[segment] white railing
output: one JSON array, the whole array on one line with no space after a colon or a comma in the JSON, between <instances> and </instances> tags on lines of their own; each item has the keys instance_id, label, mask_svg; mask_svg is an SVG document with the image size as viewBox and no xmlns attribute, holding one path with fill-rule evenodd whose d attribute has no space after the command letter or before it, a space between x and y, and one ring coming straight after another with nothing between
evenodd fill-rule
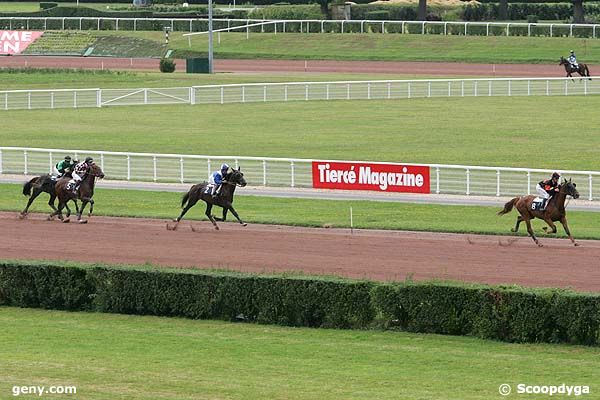
<instances>
[{"instance_id":1,"label":"white railing","mask_svg":"<svg viewBox=\"0 0 600 400\"><path fill-rule=\"evenodd\" d=\"M473 79L392 80L380 81L295 82L281 83L260 83L217 85L171 88L111 89L67 89L0 91L0 110L70 108L98 107L126 105L189 104L213 104L263 102L310 101L319 100L376 100L445 97L539 96L594 95L600 94L600 80L557 78L479 78Z\"/></svg>"},{"instance_id":2,"label":"white railing","mask_svg":"<svg viewBox=\"0 0 600 400\"><path fill-rule=\"evenodd\" d=\"M0 174L13 174L36 175L50 172L53 165L67 155L80 159L91 155L105 172L107 179L145 182L166 182L195 183L207 179L211 172L218 169L221 163L226 162L233 166L241 168L250 185L255 186L306 188L312 187L312 162L317 160L302 159L165 154L115 152L104 151L0 147ZM410 164L430 167L430 189L432 194L450 194L492 196L509 196L535 193L535 185L541 180L548 177L553 171L543 169L491 167L433 164ZM591 200L600 200L600 172L592 171L562 171L564 177L573 178L582 197Z\"/></svg>"},{"instance_id":3,"label":"white railing","mask_svg":"<svg viewBox=\"0 0 600 400\"><path fill-rule=\"evenodd\" d=\"M410 21L378 20L274 20L252 19L214 19L214 29L221 29L263 22L277 22L270 28L262 26L253 28L252 32L311 33L383 33L461 35L496 36L520 36L579 37L598 38L600 25L596 24L527 23L511 22ZM207 30L208 18L188 19L141 18L66 17L0 17L0 29L78 30L90 30L161 31L166 27L179 32L198 32Z\"/></svg>"}]
</instances>

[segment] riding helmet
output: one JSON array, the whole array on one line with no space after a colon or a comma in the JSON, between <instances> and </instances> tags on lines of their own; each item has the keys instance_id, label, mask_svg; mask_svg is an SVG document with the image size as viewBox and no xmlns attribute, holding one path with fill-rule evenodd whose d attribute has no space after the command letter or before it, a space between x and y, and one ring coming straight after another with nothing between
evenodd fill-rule
<instances>
[{"instance_id":1,"label":"riding helmet","mask_svg":"<svg viewBox=\"0 0 600 400\"><path fill-rule=\"evenodd\" d=\"M64 159L65 159L65 160L70 162L71 161L71 157L67 155Z\"/></svg>"},{"instance_id":2,"label":"riding helmet","mask_svg":"<svg viewBox=\"0 0 600 400\"><path fill-rule=\"evenodd\" d=\"M88 158L87 156L84 162L87 163L91 163L93 162L93 158L88 156Z\"/></svg>"},{"instance_id":3,"label":"riding helmet","mask_svg":"<svg viewBox=\"0 0 600 400\"><path fill-rule=\"evenodd\" d=\"M558 178L556 179L560 178L561 175L559 174L561 173L555 172L552 174L552 178Z\"/></svg>"}]
</instances>

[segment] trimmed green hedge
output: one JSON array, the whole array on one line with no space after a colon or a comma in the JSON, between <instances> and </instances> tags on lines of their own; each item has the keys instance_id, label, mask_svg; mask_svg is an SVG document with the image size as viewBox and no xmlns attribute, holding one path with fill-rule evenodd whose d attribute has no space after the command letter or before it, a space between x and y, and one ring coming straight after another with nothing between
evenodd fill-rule
<instances>
[{"instance_id":1,"label":"trimmed green hedge","mask_svg":"<svg viewBox=\"0 0 600 400\"><path fill-rule=\"evenodd\" d=\"M232 320L291 326L366 329L394 329L415 332L473 336L511 342L543 342L600 345L600 295L579 293L563 290L507 288L443 283L382 283L329 278L315 278L295 276L266 276L197 270L179 270L72 265L64 266L53 263L0 262L0 305L79 311L79 310L131 314Z\"/></svg>"}]
</instances>

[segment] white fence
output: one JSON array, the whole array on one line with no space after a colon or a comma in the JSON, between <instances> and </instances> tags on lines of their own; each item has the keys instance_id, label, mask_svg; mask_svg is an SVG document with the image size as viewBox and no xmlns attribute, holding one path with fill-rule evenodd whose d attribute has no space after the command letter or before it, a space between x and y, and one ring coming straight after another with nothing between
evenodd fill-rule
<instances>
[{"instance_id":1,"label":"white fence","mask_svg":"<svg viewBox=\"0 0 600 400\"><path fill-rule=\"evenodd\" d=\"M69 89L0 91L0 110L102 107L108 106L176 104L214 104L260 102L275 102L329 100L376 100L442 97L537 96L594 95L600 94L600 80L587 80L560 78L483 78L479 79L452 79L318 82L262 83L197 86L181 88L101 89Z\"/></svg>"},{"instance_id":2,"label":"white fence","mask_svg":"<svg viewBox=\"0 0 600 400\"><path fill-rule=\"evenodd\" d=\"M53 165L67 155L80 159L91 155L102 168L107 179L133 181L195 183L205 180L213 170L218 169L221 163L226 162L233 166L241 168L250 185L255 186L312 188L312 160L302 159L268 158L224 156L207 156L113 152L78 150L0 147L0 174L15 174L36 175L50 172ZM492 196L509 196L535 193L535 185L541 180L547 177L554 171L539 169L491 167L431 164L411 164L429 166L431 175L430 185L431 193ZM582 197L591 200L600 200L600 172L590 171L563 171L563 176L573 179Z\"/></svg>"},{"instance_id":3,"label":"white fence","mask_svg":"<svg viewBox=\"0 0 600 400\"><path fill-rule=\"evenodd\" d=\"M247 28L251 32L297 33L379 33L461 35L500 36L533 36L598 38L600 25L596 24L525 23L513 22L470 22L367 20L273 20L251 19L213 19L214 29L223 29L238 26L270 21L277 22L271 27L259 27ZM188 19L141 18L62 17L0 17L0 29L55 30L94 30L161 31L166 27L179 32L199 32L208 30L208 18Z\"/></svg>"}]
</instances>

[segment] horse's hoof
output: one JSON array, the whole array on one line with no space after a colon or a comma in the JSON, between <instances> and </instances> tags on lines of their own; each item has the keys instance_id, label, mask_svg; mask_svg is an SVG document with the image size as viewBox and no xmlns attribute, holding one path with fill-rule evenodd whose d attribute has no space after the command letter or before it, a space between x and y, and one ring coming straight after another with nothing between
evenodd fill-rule
<instances>
[{"instance_id":1,"label":"horse's hoof","mask_svg":"<svg viewBox=\"0 0 600 400\"><path fill-rule=\"evenodd\" d=\"M543 244L539 243L537 243L538 247L543 247Z\"/></svg>"},{"instance_id":2,"label":"horse's hoof","mask_svg":"<svg viewBox=\"0 0 600 400\"><path fill-rule=\"evenodd\" d=\"M71 221L69 220L71 219L67 218L61 221L64 223L68 223Z\"/></svg>"},{"instance_id":3,"label":"horse's hoof","mask_svg":"<svg viewBox=\"0 0 600 400\"><path fill-rule=\"evenodd\" d=\"M246 227L247 225L247 223L242 223L242 226Z\"/></svg>"},{"instance_id":4,"label":"horse's hoof","mask_svg":"<svg viewBox=\"0 0 600 400\"><path fill-rule=\"evenodd\" d=\"M575 245L577 247L581 245L578 243L574 243L574 247Z\"/></svg>"},{"instance_id":5,"label":"horse's hoof","mask_svg":"<svg viewBox=\"0 0 600 400\"><path fill-rule=\"evenodd\" d=\"M219 230L219 227L217 226L214 227L216 228L214 229Z\"/></svg>"},{"instance_id":6,"label":"horse's hoof","mask_svg":"<svg viewBox=\"0 0 600 400\"><path fill-rule=\"evenodd\" d=\"M86 224L89 222L86 220L79 220L78 223L82 224Z\"/></svg>"},{"instance_id":7,"label":"horse's hoof","mask_svg":"<svg viewBox=\"0 0 600 400\"><path fill-rule=\"evenodd\" d=\"M21 220L25 218L26 216L26 214L21 213L18 215L18 219L22 219Z\"/></svg>"}]
</instances>

